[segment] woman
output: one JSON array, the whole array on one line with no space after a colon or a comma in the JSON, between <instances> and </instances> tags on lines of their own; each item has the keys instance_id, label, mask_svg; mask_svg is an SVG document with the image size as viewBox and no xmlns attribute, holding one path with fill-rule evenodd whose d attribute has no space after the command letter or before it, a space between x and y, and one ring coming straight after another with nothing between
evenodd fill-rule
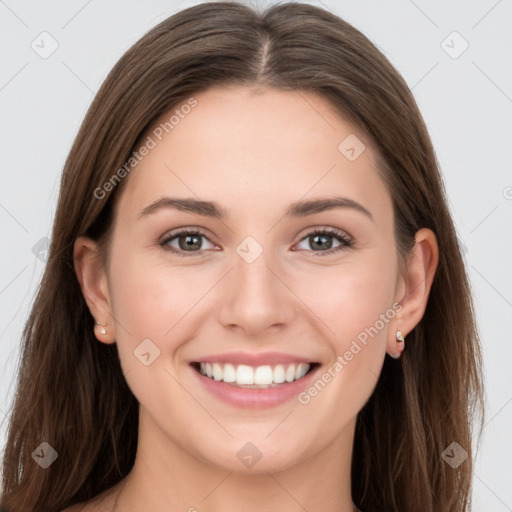
<instances>
[{"instance_id":1,"label":"woman","mask_svg":"<svg viewBox=\"0 0 512 512\"><path fill-rule=\"evenodd\" d=\"M295 510L460 512L470 510L472 422L482 403L481 354L468 282L431 142L416 103L401 76L365 36L338 17L317 7L293 3L276 5L261 13L248 6L232 2L199 4L168 18L143 37L116 64L93 101L65 164L47 268L24 333L23 356L4 460L2 508L6 511L168 511Z\"/></svg>"}]
</instances>

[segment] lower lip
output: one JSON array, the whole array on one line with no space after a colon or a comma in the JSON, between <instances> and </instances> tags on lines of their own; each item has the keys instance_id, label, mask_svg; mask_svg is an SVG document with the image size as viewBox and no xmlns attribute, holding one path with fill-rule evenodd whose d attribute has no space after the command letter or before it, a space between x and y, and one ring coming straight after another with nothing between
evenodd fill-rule
<instances>
[{"instance_id":1,"label":"lower lip","mask_svg":"<svg viewBox=\"0 0 512 512\"><path fill-rule=\"evenodd\" d=\"M279 386L259 389L251 388L243 388L221 381L215 381L215 380L203 375L192 366L191 369L205 387L210 392L222 401L236 407L243 408L260 409L272 407L280 405L299 395L310 383L320 366L316 366L312 370L301 379L288 383L284 383Z\"/></svg>"}]
</instances>

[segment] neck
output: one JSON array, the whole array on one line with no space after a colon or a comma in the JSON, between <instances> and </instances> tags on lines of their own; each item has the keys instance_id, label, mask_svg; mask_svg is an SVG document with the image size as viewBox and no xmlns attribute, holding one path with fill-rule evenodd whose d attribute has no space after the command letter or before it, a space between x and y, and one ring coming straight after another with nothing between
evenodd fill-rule
<instances>
[{"instance_id":1,"label":"neck","mask_svg":"<svg viewBox=\"0 0 512 512\"><path fill-rule=\"evenodd\" d=\"M130 473L118 486L115 511L132 512L144 509L160 512L175 510L186 512L216 512L236 510L247 512L264 512L269 511L303 512L307 510L322 510L326 512L353 512L354 508L351 496L350 472L355 419L328 445L320 452L309 458L302 458L298 453L296 463L291 467L265 469L264 464L257 464L249 472L215 466L202 459L199 454L192 454L182 449L179 444L170 439L143 413L141 408L138 448L134 465Z\"/></svg>"}]
</instances>

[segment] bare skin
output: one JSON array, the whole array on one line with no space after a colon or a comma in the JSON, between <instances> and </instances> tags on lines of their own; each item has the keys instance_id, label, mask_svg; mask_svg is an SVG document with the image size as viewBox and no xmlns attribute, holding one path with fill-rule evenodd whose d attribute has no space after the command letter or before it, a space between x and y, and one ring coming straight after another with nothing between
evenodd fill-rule
<instances>
[{"instance_id":1,"label":"bare skin","mask_svg":"<svg viewBox=\"0 0 512 512\"><path fill-rule=\"evenodd\" d=\"M371 142L336 114L326 101L310 93L285 92L267 88L221 87L194 96L199 104L131 171L116 211L109 267L100 266L95 242L81 236L75 243L75 269L93 318L107 326L105 335L97 325L96 336L100 343L117 343L124 375L140 406L139 444L134 467L124 480L95 499L65 510L69 512L144 511L285 511L322 510L330 512L353 512L350 471L356 417L375 387L386 354L399 356L396 332L399 328L406 337L423 317L439 256L435 235L429 229L420 229L404 275L400 274L394 241L392 201L376 170ZM327 372L366 327L373 326L386 313L388 320L309 403L301 403L296 396L280 405L259 409L236 407L223 401L204 388L190 362L205 356L236 351L251 353L274 351L301 356L318 363L317 379ZM139 218L142 209L165 196L213 201L227 212L223 220L165 207ZM335 208L299 217L284 216L291 203L337 196L349 198L370 211L371 217L353 207ZM197 249L185 252L177 237L167 241L167 249L158 243L181 226L200 230ZM352 162L337 147L350 133L363 141L367 148ZM149 339L160 349L160 355L147 367L133 353L144 339ZM246 468L236 454L249 441L263 454L254 466ZM263 251L249 264L236 249L249 235ZM315 245L311 232L318 227L337 231L322 242L327 249ZM350 247L336 237L339 233L352 239Z\"/></svg>"}]
</instances>

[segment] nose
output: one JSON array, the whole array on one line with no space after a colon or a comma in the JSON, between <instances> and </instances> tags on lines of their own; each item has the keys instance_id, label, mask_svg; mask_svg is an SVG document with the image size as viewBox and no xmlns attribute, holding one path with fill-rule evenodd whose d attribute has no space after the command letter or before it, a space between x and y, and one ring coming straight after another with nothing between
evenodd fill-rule
<instances>
[{"instance_id":1,"label":"nose","mask_svg":"<svg viewBox=\"0 0 512 512\"><path fill-rule=\"evenodd\" d=\"M255 261L249 263L236 256L233 270L229 273L225 281L218 307L217 316L218 321L227 329L238 330L247 336L255 337L271 329L282 329L291 323L297 310L297 299L286 282L286 278L266 257L265 250Z\"/></svg>"}]
</instances>

